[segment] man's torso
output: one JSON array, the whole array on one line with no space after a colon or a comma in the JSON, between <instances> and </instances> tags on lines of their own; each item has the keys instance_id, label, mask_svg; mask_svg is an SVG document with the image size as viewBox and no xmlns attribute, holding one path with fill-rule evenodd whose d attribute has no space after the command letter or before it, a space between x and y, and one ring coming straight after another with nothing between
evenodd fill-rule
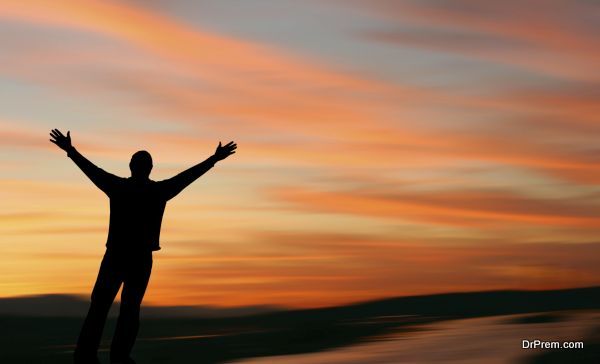
<instances>
[{"instance_id":1,"label":"man's torso","mask_svg":"<svg viewBox=\"0 0 600 364\"><path fill-rule=\"evenodd\" d=\"M151 180L137 181L130 178L121 178L110 194L110 216L109 231L106 245L108 249L129 251L150 250L160 250L159 242L162 219L166 204L166 200L160 190L160 183Z\"/></svg>"}]
</instances>

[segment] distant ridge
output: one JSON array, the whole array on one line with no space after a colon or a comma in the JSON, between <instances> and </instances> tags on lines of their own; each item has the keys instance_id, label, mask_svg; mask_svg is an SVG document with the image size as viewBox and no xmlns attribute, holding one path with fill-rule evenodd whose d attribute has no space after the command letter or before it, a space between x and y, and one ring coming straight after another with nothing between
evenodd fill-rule
<instances>
[{"instance_id":1,"label":"distant ridge","mask_svg":"<svg viewBox=\"0 0 600 364\"><path fill-rule=\"evenodd\" d=\"M0 315L9 316L54 317L84 317L89 307L89 300L76 295L62 294L46 294L44 295L37 295L0 298ZM236 317L274 312L282 310L283 308L270 305L257 305L253 306L227 307L201 306L142 306L142 317L155 317L176 318L181 317L214 318ZM115 302L108 316L116 316L118 312L119 302Z\"/></svg>"},{"instance_id":2,"label":"distant ridge","mask_svg":"<svg viewBox=\"0 0 600 364\"><path fill-rule=\"evenodd\" d=\"M593 309L600 309L600 286L593 287L531 291L523 290L505 290L489 291L446 293L428 295L396 297L362 302L341 306L299 310L266 314L274 317L292 314L299 320L310 318L316 320L334 318L342 320L360 317L413 316L443 318L463 318L551 311Z\"/></svg>"},{"instance_id":3,"label":"distant ridge","mask_svg":"<svg viewBox=\"0 0 600 364\"><path fill-rule=\"evenodd\" d=\"M600 309L600 286L594 287L539 291L507 290L449 293L415 296L396 297L362 302L341 306L291 310L280 306L266 305L232 307L196 306L142 306L143 317L168 318L223 318L249 316L292 317L300 319L304 317L323 318L331 315L339 319L357 317L368 317L390 315L408 315L434 317L469 317L562 310L587 309ZM0 298L0 316L64 317L83 317L87 311L89 302L80 296L60 294ZM114 304L110 315L115 316L118 311L118 305Z\"/></svg>"}]
</instances>

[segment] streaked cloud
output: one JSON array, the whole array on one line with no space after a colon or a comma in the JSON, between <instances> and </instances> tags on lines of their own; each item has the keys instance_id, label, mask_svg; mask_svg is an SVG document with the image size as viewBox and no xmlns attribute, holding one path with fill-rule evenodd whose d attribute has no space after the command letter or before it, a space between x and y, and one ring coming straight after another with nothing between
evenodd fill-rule
<instances>
[{"instance_id":1,"label":"streaked cloud","mask_svg":"<svg viewBox=\"0 0 600 364\"><path fill-rule=\"evenodd\" d=\"M388 218L395 220L413 219L434 224L438 223L452 225L483 228L505 223L522 223L554 226L559 225L586 228L597 228L600 224L599 216L600 206L587 204L583 201L558 201L554 199L542 200L500 191L462 191L418 192L387 194L382 194L375 191L315 191L295 187L268 191L275 197L291 203L298 208L319 212L342 213Z\"/></svg>"},{"instance_id":2,"label":"streaked cloud","mask_svg":"<svg viewBox=\"0 0 600 364\"><path fill-rule=\"evenodd\" d=\"M489 62L496 62L522 68L529 71L566 79L587 82L597 82L600 75L595 66L600 59L599 46L597 35L598 5L592 2L582 0L570 1L566 0L536 1L505 1L489 4L470 0L452 1L409 1L401 2L382 0L370 1L368 6L378 11L384 16L405 23L414 24L413 28L405 30L379 31L370 34L374 38L399 44L455 53Z\"/></svg>"},{"instance_id":3,"label":"streaked cloud","mask_svg":"<svg viewBox=\"0 0 600 364\"><path fill-rule=\"evenodd\" d=\"M486 283L485 289L538 287L555 288L571 285L582 286L594 284L597 267L593 258L599 248L597 243L577 244L556 242L507 244L484 240L466 243L459 243L437 239L411 241L398 239L359 235L301 233L292 231L283 233L262 233L253 235L265 246L272 246L273 251L286 250L290 260L255 259L251 256L235 262L217 262L205 261L201 264L188 256L180 256L173 261L168 258L162 262L165 275L180 277L174 287L165 283L151 298L159 300L218 302L214 294L231 296L231 304L252 304L266 298L294 307L325 305L395 295L459 291L479 289ZM294 259L311 253L319 255L321 259L301 261ZM181 292L181 286L195 286L193 291Z\"/></svg>"}]
</instances>

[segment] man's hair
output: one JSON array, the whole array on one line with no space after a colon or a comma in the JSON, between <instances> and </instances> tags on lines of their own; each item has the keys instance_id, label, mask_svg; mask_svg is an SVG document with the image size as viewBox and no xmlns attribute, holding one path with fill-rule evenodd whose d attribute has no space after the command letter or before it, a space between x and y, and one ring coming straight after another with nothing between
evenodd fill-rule
<instances>
[{"instance_id":1,"label":"man's hair","mask_svg":"<svg viewBox=\"0 0 600 364\"><path fill-rule=\"evenodd\" d=\"M129 165L132 175L133 176L144 177L148 177L153 166L151 154L145 150L141 150L133 154Z\"/></svg>"}]
</instances>

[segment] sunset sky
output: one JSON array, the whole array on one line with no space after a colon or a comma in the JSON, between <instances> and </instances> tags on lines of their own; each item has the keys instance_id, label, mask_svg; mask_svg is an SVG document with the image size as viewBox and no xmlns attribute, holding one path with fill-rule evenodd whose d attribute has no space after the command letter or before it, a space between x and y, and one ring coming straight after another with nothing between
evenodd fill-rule
<instances>
[{"instance_id":1,"label":"sunset sky","mask_svg":"<svg viewBox=\"0 0 600 364\"><path fill-rule=\"evenodd\" d=\"M167 205L160 242L145 303L159 305L222 305L276 304L294 307L316 307L391 296L504 288L539 289L600 285L600 3L586 0L423 1L365 0L62 1L0 1L0 201L0 297L52 293L90 294L105 247L109 213L108 200L61 150L48 141L50 129L70 130L75 147L101 168L127 178L129 158L137 149L149 150L154 160L153 180L167 178L211 156L219 142L237 142L237 153L221 162Z\"/></svg>"}]
</instances>

